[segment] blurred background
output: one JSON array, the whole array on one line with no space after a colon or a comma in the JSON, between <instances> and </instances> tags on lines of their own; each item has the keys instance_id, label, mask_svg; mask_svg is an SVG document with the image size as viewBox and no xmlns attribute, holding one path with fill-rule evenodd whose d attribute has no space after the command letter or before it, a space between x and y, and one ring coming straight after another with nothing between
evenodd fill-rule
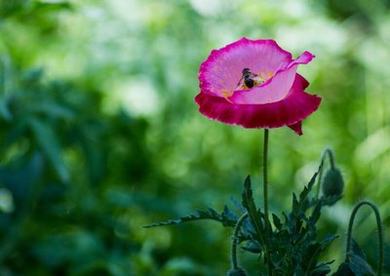
<instances>
[{"instance_id":1,"label":"blurred background","mask_svg":"<svg viewBox=\"0 0 390 276\"><path fill-rule=\"evenodd\" d=\"M334 231L341 235L324 258L338 260L332 265L335 269L343 259L347 221L353 204L365 197L379 204L385 227L386 253L386 270L390 271L390 0L321 0L278 0L260 1L232 0L87 0L83 1L33 0L0 0L0 275L223 275L230 265L228 252L231 230L212 222L192 223L176 227L144 229L140 226L156 221L184 215L209 206L221 211L225 203L234 209L239 201L243 180L250 173L254 179L256 198L261 205L260 167L262 131L233 127L210 121L199 114L193 98L198 92L198 67L213 48L218 48L243 36L251 38L273 38L296 56L307 49L318 56L312 63L298 69L311 83L308 91L324 97L320 110L304 121L304 135L299 137L287 128L272 130L270 134L270 192L271 210L278 213L290 207L292 191L299 192L317 168L324 147L334 148L337 162L344 174L346 184L344 200L324 212L319 232ZM359 216L355 236L375 268L377 240L374 219L366 209ZM256 257L242 253L243 266L254 272Z\"/></svg>"}]
</instances>

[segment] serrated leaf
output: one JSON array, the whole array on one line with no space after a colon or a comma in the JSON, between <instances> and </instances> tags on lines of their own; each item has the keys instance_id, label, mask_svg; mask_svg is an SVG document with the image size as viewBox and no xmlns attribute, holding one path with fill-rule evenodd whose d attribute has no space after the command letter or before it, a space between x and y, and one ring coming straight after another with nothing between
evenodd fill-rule
<instances>
[{"instance_id":1,"label":"serrated leaf","mask_svg":"<svg viewBox=\"0 0 390 276\"><path fill-rule=\"evenodd\" d=\"M332 242L338 238L339 238L339 235L330 235L320 242L322 248L324 249L329 246ZM330 262L331 263L334 261Z\"/></svg>"},{"instance_id":2,"label":"serrated leaf","mask_svg":"<svg viewBox=\"0 0 390 276\"><path fill-rule=\"evenodd\" d=\"M258 254L262 252L262 248L260 244L255 240L250 240L246 242L245 246L242 247L242 249L252 253Z\"/></svg>"},{"instance_id":3,"label":"serrated leaf","mask_svg":"<svg viewBox=\"0 0 390 276\"><path fill-rule=\"evenodd\" d=\"M322 263L318 264L314 270L309 274L312 276L322 276L326 275L331 272L331 269L328 264L332 262L328 262L326 263Z\"/></svg>"},{"instance_id":4,"label":"serrated leaf","mask_svg":"<svg viewBox=\"0 0 390 276\"><path fill-rule=\"evenodd\" d=\"M299 198L301 202L305 200L307 197L310 191L306 186L305 186L303 191L300 193Z\"/></svg>"},{"instance_id":5,"label":"serrated leaf","mask_svg":"<svg viewBox=\"0 0 390 276\"><path fill-rule=\"evenodd\" d=\"M321 169L321 164L317 171L312 177L309 181L308 185L307 186L307 190L308 188L309 192L311 191L313 186L314 186L316 179L320 169Z\"/></svg>"},{"instance_id":6,"label":"serrated leaf","mask_svg":"<svg viewBox=\"0 0 390 276\"><path fill-rule=\"evenodd\" d=\"M293 193L292 208L292 213L297 214L299 213L299 203L298 201L295 193Z\"/></svg>"},{"instance_id":7,"label":"serrated leaf","mask_svg":"<svg viewBox=\"0 0 390 276\"><path fill-rule=\"evenodd\" d=\"M282 212L285 221L282 223L278 217L273 217L275 228L272 239L274 247L272 259L275 268L278 261L278 275L327 275L330 271L329 262L318 263L319 258L324 251L337 236L331 236L321 241L317 240L316 224L321 216L321 209L324 205L321 200L310 196L310 194L316 181L317 175L322 166L320 165L319 170L313 175L308 184L299 194L293 193L292 198L292 209L290 213ZM279 223L283 224L280 227ZM309 209L312 209L311 213Z\"/></svg>"},{"instance_id":8,"label":"serrated leaf","mask_svg":"<svg viewBox=\"0 0 390 276\"><path fill-rule=\"evenodd\" d=\"M221 214L224 221L237 221L238 219L237 215L236 215L229 209L227 205L225 205L222 214Z\"/></svg>"},{"instance_id":9,"label":"serrated leaf","mask_svg":"<svg viewBox=\"0 0 390 276\"><path fill-rule=\"evenodd\" d=\"M339 276L345 275L348 276L350 275L357 276L375 275L375 273L371 267L367 262L365 259L365 255L356 242L356 241L352 240L352 249L347 256L347 257L346 261L339 266L338 271L334 274L332 275Z\"/></svg>"},{"instance_id":10,"label":"serrated leaf","mask_svg":"<svg viewBox=\"0 0 390 276\"><path fill-rule=\"evenodd\" d=\"M237 221L227 216L223 214L225 213L220 214L212 208L208 208L207 210L200 210L196 211L196 213L178 218L176 219L172 219L151 224L143 226L145 228L149 228L162 226L177 225L189 222L200 220L213 220L221 223L225 226L230 227L234 227Z\"/></svg>"},{"instance_id":11,"label":"serrated leaf","mask_svg":"<svg viewBox=\"0 0 390 276\"><path fill-rule=\"evenodd\" d=\"M300 202L302 202L307 199L307 198L309 194L312 189L312 188L315 183L315 182L318 172L316 172L312 177L309 182L307 186L305 186L303 191L301 192L299 196Z\"/></svg>"},{"instance_id":12,"label":"serrated leaf","mask_svg":"<svg viewBox=\"0 0 390 276\"><path fill-rule=\"evenodd\" d=\"M346 260L343 264L341 264L338 270L335 275L339 276L344 275L353 275L360 276L371 275L375 275L374 271L373 270L369 264L367 263L366 258L364 253L360 248L355 240L352 240L352 249L349 253ZM347 274L348 270L350 271L350 274Z\"/></svg>"},{"instance_id":13,"label":"serrated leaf","mask_svg":"<svg viewBox=\"0 0 390 276\"><path fill-rule=\"evenodd\" d=\"M357 276L375 275L374 271L373 270L370 265L366 262L366 260L359 256L355 254L351 254L348 258L349 266L352 272Z\"/></svg>"},{"instance_id":14,"label":"serrated leaf","mask_svg":"<svg viewBox=\"0 0 390 276\"><path fill-rule=\"evenodd\" d=\"M322 241L320 242L316 242L311 244L306 251L306 255L304 259L304 260L308 265L307 269L310 271L313 268L312 273L315 271L319 270L323 271L322 270L318 268L323 265L327 265L326 266L334 262L335 261L324 262L320 264L315 264L318 259L321 253L338 237L337 235L333 235L326 238ZM315 275L327 275L325 274L312 274ZM331 271L329 270L328 274ZM314 269L313 265L315 265ZM305 259L308 258L307 260Z\"/></svg>"},{"instance_id":15,"label":"serrated leaf","mask_svg":"<svg viewBox=\"0 0 390 276\"><path fill-rule=\"evenodd\" d=\"M357 240L352 239L352 244L351 242L352 248L351 246L352 250L352 251L355 255L359 256L365 260L366 260L366 256L356 241Z\"/></svg>"},{"instance_id":16,"label":"serrated leaf","mask_svg":"<svg viewBox=\"0 0 390 276\"><path fill-rule=\"evenodd\" d=\"M246 208L251 222L254 228L256 233L257 239L260 242L264 242L264 239L263 234L265 231L261 221L259 213L256 206L254 202L250 176L247 176L244 183L244 190L242 196L242 203L245 208Z\"/></svg>"},{"instance_id":17,"label":"serrated leaf","mask_svg":"<svg viewBox=\"0 0 390 276\"><path fill-rule=\"evenodd\" d=\"M283 225L282 225L281 221L277 215L276 214L272 214L273 222L275 226L278 230L281 230Z\"/></svg>"},{"instance_id":18,"label":"serrated leaf","mask_svg":"<svg viewBox=\"0 0 390 276\"><path fill-rule=\"evenodd\" d=\"M309 193L312 191L312 188L315 183L315 182L318 172L316 172L312 177L309 182L307 186L305 186L303 190L299 195L299 202L297 199L298 205L301 211L305 211L307 209L311 206L311 201L308 197ZM296 198L296 195L293 196Z\"/></svg>"},{"instance_id":19,"label":"serrated leaf","mask_svg":"<svg viewBox=\"0 0 390 276\"><path fill-rule=\"evenodd\" d=\"M253 194L251 186L251 181L250 176L247 176L247 177L244 182L244 190L242 196L242 204L247 210L253 208L254 204L253 199Z\"/></svg>"},{"instance_id":20,"label":"serrated leaf","mask_svg":"<svg viewBox=\"0 0 390 276\"><path fill-rule=\"evenodd\" d=\"M320 217L321 213L321 203L318 203L315 207L309 219L309 224L313 225L314 226Z\"/></svg>"}]
</instances>

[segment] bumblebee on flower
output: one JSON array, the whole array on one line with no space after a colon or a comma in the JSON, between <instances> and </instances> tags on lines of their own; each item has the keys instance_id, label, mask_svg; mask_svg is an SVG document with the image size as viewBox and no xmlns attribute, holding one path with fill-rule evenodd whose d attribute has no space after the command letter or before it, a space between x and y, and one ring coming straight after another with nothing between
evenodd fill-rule
<instances>
[{"instance_id":1,"label":"bumblebee on flower","mask_svg":"<svg viewBox=\"0 0 390 276\"><path fill-rule=\"evenodd\" d=\"M240 125L246 128L275 128L285 126L292 128L297 134L302 135L301 125L303 120L320 107L321 97L308 94L304 91L309 84L306 79L296 72L299 64L308 64L315 56L306 51L295 60L290 53L284 50L273 40L252 40L243 38L217 50L213 50L207 59L201 64L199 74L200 92L195 99L201 113L211 119L215 119L224 123Z\"/></svg>"}]
</instances>

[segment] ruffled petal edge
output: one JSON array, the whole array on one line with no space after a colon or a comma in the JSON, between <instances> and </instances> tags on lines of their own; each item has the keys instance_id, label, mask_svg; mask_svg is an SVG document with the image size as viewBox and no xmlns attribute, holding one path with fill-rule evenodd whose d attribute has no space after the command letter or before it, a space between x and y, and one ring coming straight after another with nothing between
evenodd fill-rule
<instances>
[{"instance_id":1,"label":"ruffled petal edge","mask_svg":"<svg viewBox=\"0 0 390 276\"><path fill-rule=\"evenodd\" d=\"M321 102L321 98L315 95L305 93L304 90L309 84L301 75L297 74L289 93L283 100L276 102L265 104L234 104L223 98L205 93L201 91L194 99L199 106L199 111L208 118L228 124L239 125L245 128L276 128L284 126L290 126L298 135L302 132L297 124L307 117L312 113L317 110Z\"/></svg>"},{"instance_id":2,"label":"ruffled petal edge","mask_svg":"<svg viewBox=\"0 0 390 276\"><path fill-rule=\"evenodd\" d=\"M240 90L234 91L233 95L229 98L233 103L242 104L265 104L280 101L290 93L290 89L294 83L297 67L299 65L306 64L310 62L316 56L305 50L297 59L291 61L286 68L282 68L277 71L271 78L266 81L261 85L253 88L249 90Z\"/></svg>"},{"instance_id":3,"label":"ruffled petal edge","mask_svg":"<svg viewBox=\"0 0 390 276\"><path fill-rule=\"evenodd\" d=\"M285 50L280 47L275 40L271 39L259 39L255 40L249 39L243 36L242 38L221 48L217 49L211 51L210 55L201 63L198 76L199 80L199 87L204 93L208 93L214 95L218 95L210 90L210 85L208 82L206 77L208 68L215 60L226 54L233 49L242 45L247 44L267 44L272 47L282 55L283 55L287 62L289 63L294 60L292 60L292 54Z\"/></svg>"}]
</instances>

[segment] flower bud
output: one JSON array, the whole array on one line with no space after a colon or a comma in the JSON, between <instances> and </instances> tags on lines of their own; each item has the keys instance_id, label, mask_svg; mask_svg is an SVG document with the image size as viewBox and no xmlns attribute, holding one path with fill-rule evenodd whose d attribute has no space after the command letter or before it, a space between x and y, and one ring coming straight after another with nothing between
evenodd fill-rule
<instances>
[{"instance_id":1,"label":"flower bud","mask_svg":"<svg viewBox=\"0 0 390 276\"><path fill-rule=\"evenodd\" d=\"M342 175L339 169L335 168L332 168L327 171L322 183L322 191L324 195L324 196L329 197L338 196L342 195L344 186L344 183Z\"/></svg>"},{"instance_id":2,"label":"flower bud","mask_svg":"<svg viewBox=\"0 0 390 276\"><path fill-rule=\"evenodd\" d=\"M245 271L246 270L244 270L240 268L235 268L237 269L232 269L228 271L227 276L245 276L247 275Z\"/></svg>"}]
</instances>

